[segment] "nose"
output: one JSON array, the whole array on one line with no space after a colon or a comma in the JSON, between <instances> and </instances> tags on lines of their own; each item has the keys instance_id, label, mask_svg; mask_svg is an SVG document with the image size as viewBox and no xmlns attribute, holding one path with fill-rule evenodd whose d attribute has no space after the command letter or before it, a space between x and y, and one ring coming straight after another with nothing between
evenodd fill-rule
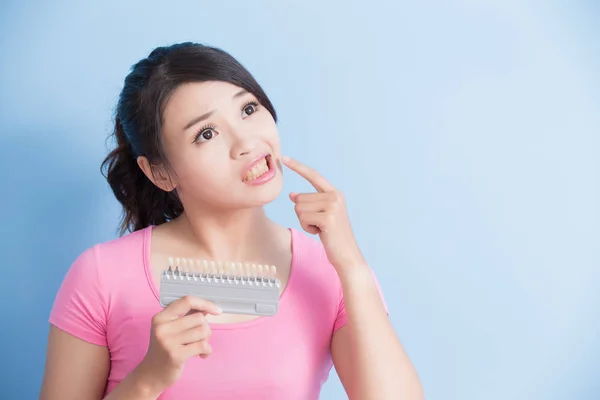
<instances>
[{"instance_id":1,"label":"nose","mask_svg":"<svg viewBox=\"0 0 600 400\"><path fill-rule=\"evenodd\" d=\"M254 135L250 132L238 132L232 135L233 142L231 148L231 158L236 159L244 158L254 153L257 147L257 141L256 135Z\"/></svg>"}]
</instances>

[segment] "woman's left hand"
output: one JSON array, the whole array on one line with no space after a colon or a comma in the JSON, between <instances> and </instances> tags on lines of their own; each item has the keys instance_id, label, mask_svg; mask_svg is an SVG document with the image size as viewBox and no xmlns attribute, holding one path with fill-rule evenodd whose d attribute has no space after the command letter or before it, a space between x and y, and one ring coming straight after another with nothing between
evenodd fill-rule
<instances>
[{"instance_id":1,"label":"woman's left hand","mask_svg":"<svg viewBox=\"0 0 600 400\"><path fill-rule=\"evenodd\" d=\"M356 266L366 264L354 236L346 209L346 205L343 195L315 170L302 164L296 160L286 157L282 157L282 163L306 179L317 191L312 193L290 193L289 197L295 204L294 208L303 229L307 232L313 234L318 234L323 244L329 261L336 269L346 266Z\"/></svg>"}]
</instances>

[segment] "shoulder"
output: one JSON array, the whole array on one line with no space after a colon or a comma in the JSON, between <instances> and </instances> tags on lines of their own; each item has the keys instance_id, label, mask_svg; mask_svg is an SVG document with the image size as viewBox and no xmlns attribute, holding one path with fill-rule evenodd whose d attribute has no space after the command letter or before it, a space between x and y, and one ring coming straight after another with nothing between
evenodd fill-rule
<instances>
[{"instance_id":1,"label":"shoulder","mask_svg":"<svg viewBox=\"0 0 600 400\"><path fill-rule=\"evenodd\" d=\"M151 234L151 226L125 235L117 238L97 243L87 248L77 256L75 263L92 264L104 266L109 265L116 260L130 261L132 257L140 258L148 244L149 235Z\"/></svg>"},{"instance_id":2,"label":"shoulder","mask_svg":"<svg viewBox=\"0 0 600 400\"><path fill-rule=\"evenodd\" d=\"M149 243L149 238L153 227L148 227L143 229L126 234L121 237L98 243L86 251L89 251L93 249L102 261L113 258L126 258L133 253L137 253L139 256L139 250L143 250Z\"/></svg>"},{"instance_id":3,"label":"shoulder","mask_svg":"<svg viewBox=\"0 0 600 400\"><path fill-rule=\"evenodd\" d=\"M140 267L143 263L147 238L150 233L149 227L123 236L118 238L95 244L87 248L77 255L66 271L55 300L55 309L61 309L74 303L80 303L85 299L90 304L99 304L105 306L115 288L122 286L122 282L127 280L127 274L131 275L136 271L140 271Z\"/></svg>"},{"instance_id":4,"label":"shoulder","mask_svg":"<svg viewBox=\"0 0 600 400\"><path fill-rule=\"evenodd\" d=\"M310 236L306 233L292 228L290 228L292 235L292 263L297 272L301 272L305 276L320 280L329 285L340 286L339 278L335 269L328 259L323 245L316 236Z\"/></svg>"},{"instance_id":5,"label":"shoulder","mask_svg":"<svg viewBox=\"0 0 600 400\"><path fill-rule=\"evenodd\" d=\"M118 238L97 243L86 248L74 258L74 260L68 268L63 282L63 286L83 286L94 284L99 288L107 289L106 284L117 281L114 277L118 274L122 274L127 270L127 266L138 266L143 260L147 239L150 232L147 228L138 231L132 232Z\"/></svg>"},{"instance_id":6,"label":"shoulder","mask_svg":"<svg viewBox=\"0 0 600 400\"><path fill-rule=\"evenodd\" d=\"M290 228L292 239L292 256L297 260L323 263L328 262L323 244L314 236L310 236L307 234L294 228Z\"/></svg>"}]
</instances>

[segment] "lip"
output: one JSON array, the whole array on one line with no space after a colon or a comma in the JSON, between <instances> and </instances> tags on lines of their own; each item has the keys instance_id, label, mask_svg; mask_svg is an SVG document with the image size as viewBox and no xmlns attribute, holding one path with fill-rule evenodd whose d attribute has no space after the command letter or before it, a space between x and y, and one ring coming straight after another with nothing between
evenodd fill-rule
<instances>
[{"instance_id":1,"label":"lip","mask_svg":"<svg viewBox=\"0 0 600 400\"><path fill-rule=\"evenodd\" d=\"M244 169L242 176L242 182L251 185L261 185L271 180L275 176L276 172L275 164L272 153L265 153L260 156L256 158L247 165ZM266 157L270 157L270 160L267 160L269 168L268 172L267 172L258 178L250 181L244 181L246 174L256 165L266 158Z\"/></svg>"}]
</instances>

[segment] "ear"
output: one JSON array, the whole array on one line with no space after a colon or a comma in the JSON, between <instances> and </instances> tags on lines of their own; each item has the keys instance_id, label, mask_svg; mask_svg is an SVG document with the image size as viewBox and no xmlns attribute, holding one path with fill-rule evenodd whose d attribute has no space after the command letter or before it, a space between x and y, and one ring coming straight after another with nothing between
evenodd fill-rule
<instances>
[{"instance_id":1,"label":"ear","mask_svg":"<svg viewBox=\"0 0 600 400\"><path fill-rule=\"evenodd\" d=\"M154 185L167 192L169 192L175 189L177 185L173 181L170 176L165 169L161 166L151 165L148 160L145 156L138 156L137 161L138 165L143 172Z\"/></svg>"}]
</instances>

